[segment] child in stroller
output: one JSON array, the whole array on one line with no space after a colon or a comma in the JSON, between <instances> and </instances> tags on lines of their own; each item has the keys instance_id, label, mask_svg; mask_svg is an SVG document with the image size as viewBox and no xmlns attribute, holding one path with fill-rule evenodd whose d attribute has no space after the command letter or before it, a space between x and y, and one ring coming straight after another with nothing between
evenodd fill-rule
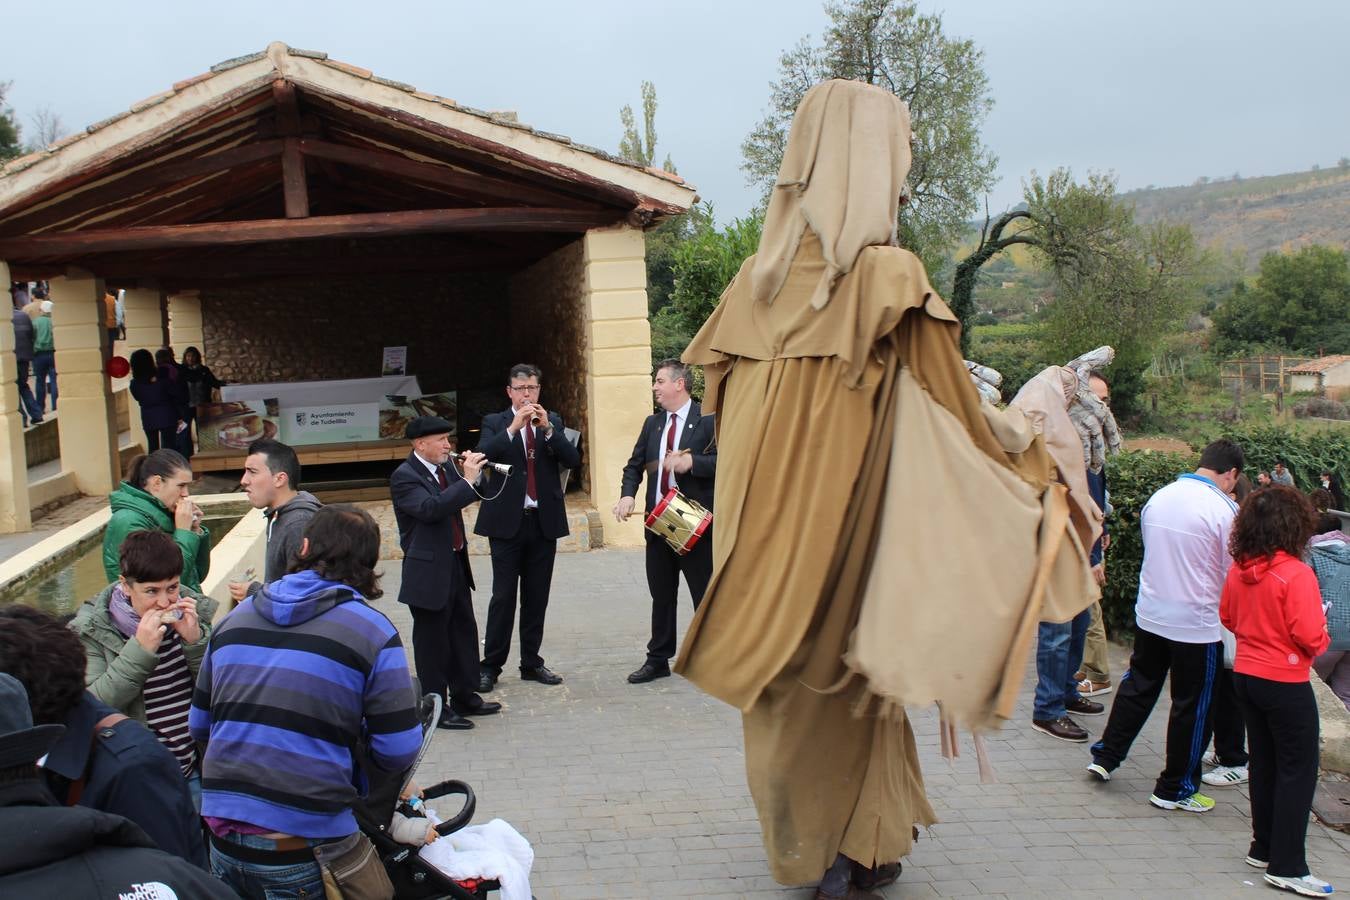
<instances>
[{"instance_id":1,"label":"child in stroller","mask_svg":"<svg viewBox=\"0 0 1350 900\"><path fill-rule=\"evenodd\" d=\"M428 694L423 698L419 711L424 737L422 750L410 768L400 775L385 775L365 762L362 748L362 768L371 782L366 797L353 809L361 830L373 843L393 884L397 900L420 900L424 898L449 898L453 900L484 900L500 886L493 880L454 881L421 859L417 850L433 836L448 835L468 825L476 810L476 798L469 784L455 780L444 781L419 792L412 780L418 765L429 746L434 733L434 724L440 717L442 702L438 696ZM421 809L421 800L462 794L465 802L458 813L433 827Z\"/></svg>"}]
</instances>

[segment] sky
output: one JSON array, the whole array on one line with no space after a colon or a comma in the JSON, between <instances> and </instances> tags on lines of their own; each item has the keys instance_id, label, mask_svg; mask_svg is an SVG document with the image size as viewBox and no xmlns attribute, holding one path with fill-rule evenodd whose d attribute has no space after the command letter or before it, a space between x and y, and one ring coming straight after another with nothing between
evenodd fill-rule
<instances>
[{"instance_id":1,"label":"sky","mask_svg":"<svg viewBox=\"0 0 1350 900\"><path fill-rule=\"evenodd\" d=\"M8 100L30 133L33 112L50 108L73 132L229 58L261 50L272 40L315 50L479 109L514 110L529 125L615 152L622 134L618 111L625 103L640 109L639 84L650 79L657 89L657 161L669 155L723 222L749 211L758 199L741 172L740 143L764 114L781 53L804 37L818 39L828 22L820 0L687 0L663 4L610 0L467 2L233 0L229 3L46 1L11 5L2 16L9 39L0 53L0 81L12 81ZM1345 92L1345 43L1350 31L1350 4L1341 0L1167 0L1017 0L919 0L921 11L942 13L947 35L971 39L983 50L994 108L982 130L983 143L999 158L998 183L987 199L994 214L1020 200L1023 179L1034 169L1113 170L1122 189L1188 184L1200 176L1263 175L1332 165L1350 153L1350 99Z\"/></svg>"}]
</instances>

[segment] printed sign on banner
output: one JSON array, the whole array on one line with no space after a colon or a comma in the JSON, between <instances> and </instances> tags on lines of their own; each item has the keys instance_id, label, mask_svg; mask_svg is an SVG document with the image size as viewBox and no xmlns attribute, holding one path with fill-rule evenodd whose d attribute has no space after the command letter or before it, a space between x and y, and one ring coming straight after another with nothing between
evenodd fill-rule
<instances>
[{"instance_id":1,"label":"printed sign on banner","mask_svg":"<svg viewBox=\"0 0 1350 900\"><path fill-rule=\"evenodd\" d=\"M353 403L343 405L284 407L280 419L281 441L296 446L376 440L379 436L379 403Z\"/></svg>"}]
</instances>

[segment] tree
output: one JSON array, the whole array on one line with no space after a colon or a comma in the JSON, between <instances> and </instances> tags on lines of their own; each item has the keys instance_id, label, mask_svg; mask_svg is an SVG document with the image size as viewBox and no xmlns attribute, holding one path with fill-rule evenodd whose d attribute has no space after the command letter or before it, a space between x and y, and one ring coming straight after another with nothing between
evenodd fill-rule
<instances>
[{"instance_id":1,"label":"tree","mask_svg":"<svg viewBox=\"0 0 1350 900\"><path fill-rule=\"evenodd\" d=\"M1160 340L1183 321L1199 303L1201 276L1207 260L1199 251L1189 226L1157 223L1142 228L1134 224L1131 210L1128 223L1117 228L1103 251L1084 258L1050 262L1057 281L1055 302L1050 306L1044 324L1043 340L1052 359L1069 359L1090 348L1107 343L1115 348L1116 356L1111 368L1113 408L1123 417L1138 412L1144 386L1143 375Z\"/></svg>"},{"instance_id":2,"label":"tree","mask_svg":"<svg viewBox=\"0 0 1350 900\"><path fill-rule=\"evenodd\" d=\"M1215 313L1216 349L1225 354L1239 354L1266 348L1305 354L1350 352L1350 263L1345 252L1321 245L1312 245L1291 254L1269 253L1262 258L1255 287L1251 290L1236 290Z\"/></svg>"},{"instance_id":3,"label":"tree","mask_svg":"<svg viewBox=\"0 0 1350 900\"><path fill-rule=\"evenodd\" d=\"M6 95L13 82L0 82L0 163L20 155L24 152L20 139L21 133L21 127L12 109L5 104Z\"/></svg>"},{"instance_id":4,"label":"tree","mask_svg":"<svg viewBox=\"0 0 1350 900\"><path fill-rule=\"evenodd\" d=\"M61 118L49 105L32 113L31 120L34 130L34 137L29 146L29 150L38 150L46 148L66 135L67 131Z\"/></svg>"},{"instance_id":5,"label":"tree","mask_svg":"<svg viewBox=\"0 0 1350 900\"><path fill-rule=\"evenodd\" d=\"M914 160L909 177L912 199L900 212L898 223L901 243L921 256L934 278L947 254L963 236L983 194L992 188L997 160L980 142L979 127L992 106L982 52L970 41L945 36L940 16L920 14L914 0L842 0L825 4L831 24L819 46L805 38L782 54L780 78L772 84L768 113L742 144L743 168L750 184L762 187L766 199L776 178L792 117L805 92L814 85L831 77L856 80L884 87L908 103L912 118Z\"/></svg>"},{"instance_id":6,"label":"tree","mask_svg":"<svg viewBox=\"0 0 1350 900\"><path fill-rule=\"evenodd\" d=\"M649 167L654 166L656 141L655 117L657 106L656 89L651 81L642 81L640 88L643 111L643 129L639 132L631 105L626 105L619 111L624 133L619 146L620 155ZM662 167L666 172L677 172L668 153Z\"/></svg>"},{"instance_id":7,"label":"tree","mask_svg":"<svg viewBox=\"0 0 1350 900\"><path fill-rule=\"evenodd\" d=\"M1131 210L1116 200L1117 185L1113 175L1090 172L1085 184L1075 182L1069 169L1058 169L1043 179L1033 172L1030 182L1024 186L1024 204L991 221L987 214L976 248L956 265L950 306L963 324L962 349L969 350L969 325L976 311L974 295L980 268L1014 244L1023 244L1035 249L1038 255L1060 278L1093 265L1095 256L1122 253L1119 244L1132 218Z\"/></svg>"},{"instance_id":8,"label":"tree","mask_svg":"<svg viewBox=\"0 0 1350 900\"><path fill-rule=\"evenodd\" d=\"M748 257L756 251L762 233L763 219L759 213L735 220L721 230L714 227L710 216L700 221L700 227L688 238L675 247L673 266L674 286L669 304L652 319L654 360L679 356L715 308L722 294Z\"/></svg>"}]
</instances>

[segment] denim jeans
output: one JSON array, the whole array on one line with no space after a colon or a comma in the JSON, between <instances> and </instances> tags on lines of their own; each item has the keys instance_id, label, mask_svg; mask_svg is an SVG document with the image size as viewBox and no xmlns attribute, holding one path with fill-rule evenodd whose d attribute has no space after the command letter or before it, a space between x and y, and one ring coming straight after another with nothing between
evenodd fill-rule
<instances>
[{"instance_id":1,"label":"denim jeans","mask_svg":"<svg viewBox=\"0 0 1350 900\"><path fill-rule=\"evenodd\" d=\"M221 852L213 843L210 849L210 866L212 874L221 879L241 897L251 900L322 900L325 894L320 870L317 861L305 862L274 866L236 859ZM276 842L259 836L230 833L224 841L264 850L274 849ZM326 843L316 839L311 844Z\"/></svg>"},{"instance_id":2,"label":"denim jeans","mask_svg":"<svg viewBox=\"0 0 1350 900\"><path fill-rule=\"evenodd\" d=\"M1091 619L1090 607L1067 623L1040 622L1036 657L1037 677L1032 718L1037 721L1055 720L1065 715L1065 703L1074 701L1080 697L1074 676L1082 662L1086 635Z\"/></svg>"},{"instance_id":3,"label":"denim jeans","mask_svg":"<svg viewBox=\"0 0 1350 900\"><path fill-rule=\"evenodd\" d=\"M51 398L51 410L55 411L57 407L57 377L53 351L43 351L35 353L32 363L33 372L36 379L36 404L40 413L46 409L46 400L49 390Z\"/></svg>"},{"instance_id":4,"label":"denim jeans","mask_svg":"<svg viewBox=\"0 0 1350 900\"><path fill-rule=\"evenodd\" d=\"M17 363L18 371L17 383L20 400L20 409L22 422L27 425L30 420L35 423L42 421L43 417L43 410L38 404L29 384L30 370L30 361L20 359Z\"/></svg>"}]
</instances>

